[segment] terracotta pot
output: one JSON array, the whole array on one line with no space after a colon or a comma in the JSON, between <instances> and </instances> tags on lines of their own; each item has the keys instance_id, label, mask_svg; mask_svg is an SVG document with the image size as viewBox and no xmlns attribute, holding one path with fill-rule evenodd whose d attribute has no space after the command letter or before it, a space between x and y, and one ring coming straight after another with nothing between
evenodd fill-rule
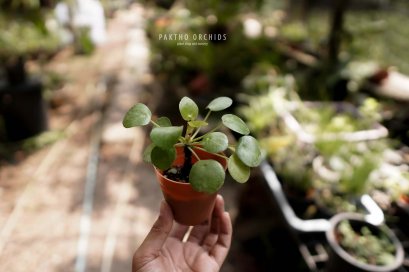
<instances>
[{"instance_id":1,"label":"terracotta pot","mask_svg":"<svg viewBox=\"0 0 409 272\"><path fill-rule=\"evenodd\" d=\"M155 167L156 175L165 199L170 206L173 212L175 220L179 223L185 225L198 225L209 219L214 207L217 193L209 194L195 191L189 183L177 182L169 179L163 176L163 172ZM211 159L219 161L226 170L227 162L225 159L205 151L195 149L196 154L198 155L200 159ZM182 166L185 158L184 154L183 147L176 147L177 155L175 160L172 165L175 166ZM194 163L198 160L192 155L192 163Z\"/></svg>"}]
</instances>

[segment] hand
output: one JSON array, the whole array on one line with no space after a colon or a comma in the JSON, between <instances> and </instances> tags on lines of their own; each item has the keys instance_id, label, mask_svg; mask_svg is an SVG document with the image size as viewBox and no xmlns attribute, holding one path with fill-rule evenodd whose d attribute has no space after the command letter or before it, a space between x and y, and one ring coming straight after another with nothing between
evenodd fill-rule
<instances>
[{"instance_id":1,"label":"hand","mask_svg":"<svg viewBox=\"0 0 409 272\"><path fill-rule=\"evenodd\" d=\"M226 257L231 244L232 226L229 214L224 211L224 202L222 197L218 194L210 223L205 223L200 225L194 226L185 242L182 241L189 228L188 226L184 226L173 222L173 215L171 210L165 201L161 202L160 215L142 244L135 253L133 258L132 269L133 272L182 271L210 272L219 270Z\"/></svg>"}]
</instances>

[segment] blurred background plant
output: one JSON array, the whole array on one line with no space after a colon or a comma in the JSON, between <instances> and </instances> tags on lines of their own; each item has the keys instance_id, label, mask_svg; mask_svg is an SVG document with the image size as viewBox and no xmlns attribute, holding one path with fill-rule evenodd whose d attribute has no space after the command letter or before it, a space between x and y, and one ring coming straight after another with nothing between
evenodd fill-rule
<instances>
[{"instance_id":1,"label":"blurred background plant","mask_svg":"<svg viewBox=\"0 0 409 272\"><path fill-rule=\"evenodd\" d=\"M5 30L0 32L0 49L1 69L6 80L9 84L17 83L25 80L26 75L25 68L25 60L31 57L37 57L46 54L50 54L56 51L60 45L60 41L57 33L52 31L51 25L47 25L47 20L52 18L54 12L49 5L52 1L22 1L12 0L14 1L5 1L1 4L0 19L0 28Z\"/></svg>"}]
</instances>

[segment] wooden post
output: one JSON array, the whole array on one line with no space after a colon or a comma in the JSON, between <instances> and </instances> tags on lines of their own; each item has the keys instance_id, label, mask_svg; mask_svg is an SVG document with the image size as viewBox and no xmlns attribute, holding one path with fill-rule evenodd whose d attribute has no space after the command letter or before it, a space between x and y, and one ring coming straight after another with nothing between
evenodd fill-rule
<instances>
[{"instance_id":1,"label":"wooden post","mask_svg":"<svg viewBox=\"0 0 409 272\"><path fill-rule=\"evenodd\" d=\"M333 7L331 19L331 27L329 35L328 44L328 61L330 65L335 65L338 61L338 55L340 50L340 46L342 41L342 35L344 31L343 24L344 26L344 17L349 1L350 0L336 0Z\"/></svg>"}]
</instances>

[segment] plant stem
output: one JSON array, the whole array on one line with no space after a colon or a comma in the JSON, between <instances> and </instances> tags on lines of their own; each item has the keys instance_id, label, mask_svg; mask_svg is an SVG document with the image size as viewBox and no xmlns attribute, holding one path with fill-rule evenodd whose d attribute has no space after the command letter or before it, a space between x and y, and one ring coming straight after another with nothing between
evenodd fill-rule
<instances>
[{"instance_id":1,"label":"plant stem","mask_svg":"<svg viewBox=\"0 0 409 272\"><path fill-rule=\"evenodd\" d=\"M214 154L216 156L223 158L227 160L229 158L221 154L215 153L211 153ZM208 152L204 149L196 146L193 146L193 148L198 149L204 151Z\"/></svg>"},{"instance_id":2,"label":"plant stem","mask_svg":"<svg viewBox=\"0 0 409 272\"><path fill-rule=\"evenodd\" d=\"M198 129L197 127L197 129L192 136L192 140L196 137L199 132L201 128L200 126ZM210 115L212 111L210 110L209 110L204 119L204 122L206 122Z\"/></svg>"},{"instance_id":3,"label":"plant stem","mask_svg":"<svg viewBox=\"0 0 409 272\"><path fill-rule=\"evenodd\" d=\"M184 177L188 178L189 176L190 171L192 166L191 159L192 153L187 145L184 146L184 150L185 158L184 163L181 169L181 176Z\"/></svg>"},{"instance_id":4,"label":"plant stem","mask_svg":"<svg viewBox=\"0 0 409 272\"><path fill-rule=\"evenodd\" d=\"M229 145L228 147L231 151L235 152L235 148L236 150L235 146Z\"/></svg>"},{"instance_id":5,"label":"plant stem","mask_svg":"<svg viewBox=\"0 0 409 272\"><path fill-rule=\"evenodd\" d=\"M201 139L208 134L213 132L220 128L222 125L222 123L219 124L214 128L207 133L201 136L194 139L195 140L197 141Z\"/></svg>"},{"instance_id":6,"label":"plant stem","mask_svg":"<svg viewBox=\"0 0 409 272\"><path fill-rule=\"evenodd\" d=\"M187 124L185 136L184 138L185 138L187 142L190 142L192 138L192 136L191 135L194 129L193 127L192 127L188 124Z\"/></svg>"},{"instance_id":7,"label":"plant stem","mask_svg":"<svg viewBox=\"0 0 409 272\"><path fill-rule=\"evenodd\" d=\"M155 122L152 120L149 121L156 127L160 127L160 125L159 125Z\"/></svg>"},{"instance_id":8,"label":"plant stem","mask_svg":"<svg viewBox=\"0 0 409 272\"><path fill-rule=\"evenodd\" d=\"M206 122L210 115L212 111L210 110L209 110L204 119L205 123Z\"/></svg>"},{"instance_id":9,"label":"plant stem","mask_svg":"<svg viewBox=\"0 0 409 272\"><path fill-rule=\"evenodd\" d=\"M196 153L197 152L193 152L195 151L191 148L189 146L188 148L196 158L199 162L200 158L199 157Z\"/></svg>"}]
</instances>

